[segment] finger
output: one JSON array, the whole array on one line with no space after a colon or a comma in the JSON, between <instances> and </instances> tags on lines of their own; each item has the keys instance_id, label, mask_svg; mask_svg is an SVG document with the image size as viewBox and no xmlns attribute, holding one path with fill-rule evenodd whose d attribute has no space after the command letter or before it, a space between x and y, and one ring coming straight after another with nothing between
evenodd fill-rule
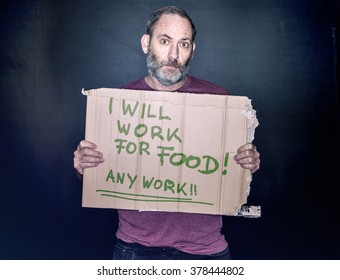
<instances>
[{"instance_id":1,"label":"finger","mask_svg":"<svg viewBox=\"0 0 340 280\"><path fill-rule=\"evenodd\" d=\"M82 164L93 163L100 163L104 162L104 158L102 157L85 156L84 156L78 161Z\"/></svg>"},{"instance_id":2,"label":"finger","mask_svg":"<svg viewBox=\"0 0 340 280\"><path fill-rule=\"evenodd\" d=\"M251 143L248 143L240 147L237 151L237 153L241 153L247 150L256 151L256 147L255 145Z\"/></svg>"},{"instance_id":3,"label":"finger","mask_svg":"<svg viewBox=\"0 0 340 280\"><path fill-rule=\"evenodd\" d=\"M74 168L81 174L83 174L85 168L95 167L104 162L105 161L104 158L85 157L84 157L80 159L78 158L74 158Z\"/></svg>"},{"instance_id":4,"label":"finger","mask_svg":"<svg viewBox=\"0 0 340 280\"><path fill-rule=\"evenodd\" d=\"M241 166L242 168L250 170L252 174L253 173L255 172L259 169L259 165L257 164L241 164Z\"/></svg>"},{"instance_id":5,"label":"finger","mask_svg":"<svg viewBox=\"0 0 340 280\"><path fill-rule=\"evenodd\" d=\"M99 165L101 163L91 162L87 162L85 163L79 163L75 168L78 172L79 174L83 175L84 171L84 169L89 168L95 167Z\"/></svg>"},{"instance_id":6,"label":"finger","mask_svg":"<svg viewBox=\"0 0 340 280\"><path fill-rule=\"evenodd\" d=\"M76 155L74 158L74 167L78 170L84 167L83 166L83 165L89 163L95 163L97 164L102 163L106 160L102 157L84 156L80 155Z\"/></svg>"},{"instance_id":7,"label":"finger","mask_svg":"<svg viewBox=\"0 0 340 280\"><path fill-rule=\"evenodd\" d=\"M98 146L94 143L86 140L82 140L79 144L77 148L77 149L81 150L79 149L87 148L96 149L97 147Z\"/></svg>"},{"instance_id":8,"label":"finger","mask_svg":"<svg viewBox=\"0 0 340 280\"><path fill-rule=\"evenodd\" d=\"M252 150L246 150L244 151L239 153L234 156L234 159L237 161L241 161L239 160L250 158L259 159L260 157L260 153L256 151Z\"/></svg>"},{"instance_id":9,"label":"finger","mask_svg":"<svg viewBox=\"0 0 340 280\"><path fill-rule=\"evenodd\" d=\"M82 169L90 168L95 167L96 167L101 163L97 162L86 162L84 163L83 163L80 165Z\"/></svg>"},{"instance_id":10,"label":"finger","mask_svg":"<svg viewBox=\"0 0 340 280\"><path fill-rule=\"evenodd\" d=\"M237 159L237 163L242 165L243 164L253 164L257 163L258 159L257 161L257 158L253 157L244 157L246 158L242 158L238 160Z\"/></svg>"},{"instance_id":11,"label":"finger","mask_svg":"<svg viewBox=\"0 0 340 280\"><path fill-rule=\"evenodd\" d=\"M91 148L81 148L83 149L79 150L77 154L79 154L81 158L82 157L87 156L92 157L99 158L103 157L103 154L100 152Z\"/></svg>"}]
</instances>

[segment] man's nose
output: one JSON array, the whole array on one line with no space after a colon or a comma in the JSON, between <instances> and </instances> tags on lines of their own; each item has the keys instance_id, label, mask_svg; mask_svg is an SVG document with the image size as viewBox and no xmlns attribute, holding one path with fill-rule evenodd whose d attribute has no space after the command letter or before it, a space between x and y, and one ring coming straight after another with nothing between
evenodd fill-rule
<instances>
[{"instance_id":1,"label":"man's nose","mask_svg":"<svg viewBox=\"0 0 340 280\"><path fill-rule=\"evenodd\" d=\"M178 59L178 46L176 45L174 45L170 47L168 55L168 58L173 59L173 60Z\"/></svg>"}]
</instances>

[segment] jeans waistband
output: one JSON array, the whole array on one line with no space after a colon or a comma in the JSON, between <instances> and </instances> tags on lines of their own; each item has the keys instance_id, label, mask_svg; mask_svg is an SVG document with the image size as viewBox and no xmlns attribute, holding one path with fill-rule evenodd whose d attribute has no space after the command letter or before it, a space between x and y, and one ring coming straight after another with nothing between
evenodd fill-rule
<instances>
[{"instance_id":1,"label":"jeans waistband","mask_svg":"<svg viewBox=\"0 0 340 280\"><path fill-rule=\"evenodd\" d=\"M141 253L155 253L160 252L158 253L167 252L173 252L178 251L177 249L170 247L162 247L158 246L156 247L150 246L146 246L136 243L128 243L120 239L118 239L117 242L117 246L127 247L128 248L133 249Z\"/></svg>"}]
</instances>

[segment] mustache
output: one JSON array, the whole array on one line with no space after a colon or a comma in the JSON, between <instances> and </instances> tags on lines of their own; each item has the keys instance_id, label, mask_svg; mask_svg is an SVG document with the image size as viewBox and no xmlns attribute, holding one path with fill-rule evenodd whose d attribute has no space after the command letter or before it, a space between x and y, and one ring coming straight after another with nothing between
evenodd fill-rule
<instances>
[{"instance_id":1,"label":"mustache","mask_svg":"<svg viewBox=\"0 0 340 280\"><path fill-rule=\"evenodd\" d=\"M179 64L177 60L167 60L169 61L162 62L160 63L159 68L165 66L173 67L181 69L182 67L183 69L183 65L180 64L180 62Z\"/></svg>"}]
</instances>

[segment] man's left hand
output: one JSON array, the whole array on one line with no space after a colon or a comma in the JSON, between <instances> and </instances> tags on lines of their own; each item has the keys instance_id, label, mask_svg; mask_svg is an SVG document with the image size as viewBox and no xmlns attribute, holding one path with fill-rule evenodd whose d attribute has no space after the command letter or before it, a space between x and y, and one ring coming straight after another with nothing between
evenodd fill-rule
<instances>
[{"instance_id":1,"label":"man's left hand","mask_svg":"<svg viewBox=\"0 0 340 280\"><path fill-rule=\"evenodd\" d=\"M248 169L253 173L259 169L260 167L260 153L256 150L256 146L251 143L247 143L239 148L236 155L235 154L234 159L238 165L239 163L243 168Z\"/></svg>"}]
</instances>

